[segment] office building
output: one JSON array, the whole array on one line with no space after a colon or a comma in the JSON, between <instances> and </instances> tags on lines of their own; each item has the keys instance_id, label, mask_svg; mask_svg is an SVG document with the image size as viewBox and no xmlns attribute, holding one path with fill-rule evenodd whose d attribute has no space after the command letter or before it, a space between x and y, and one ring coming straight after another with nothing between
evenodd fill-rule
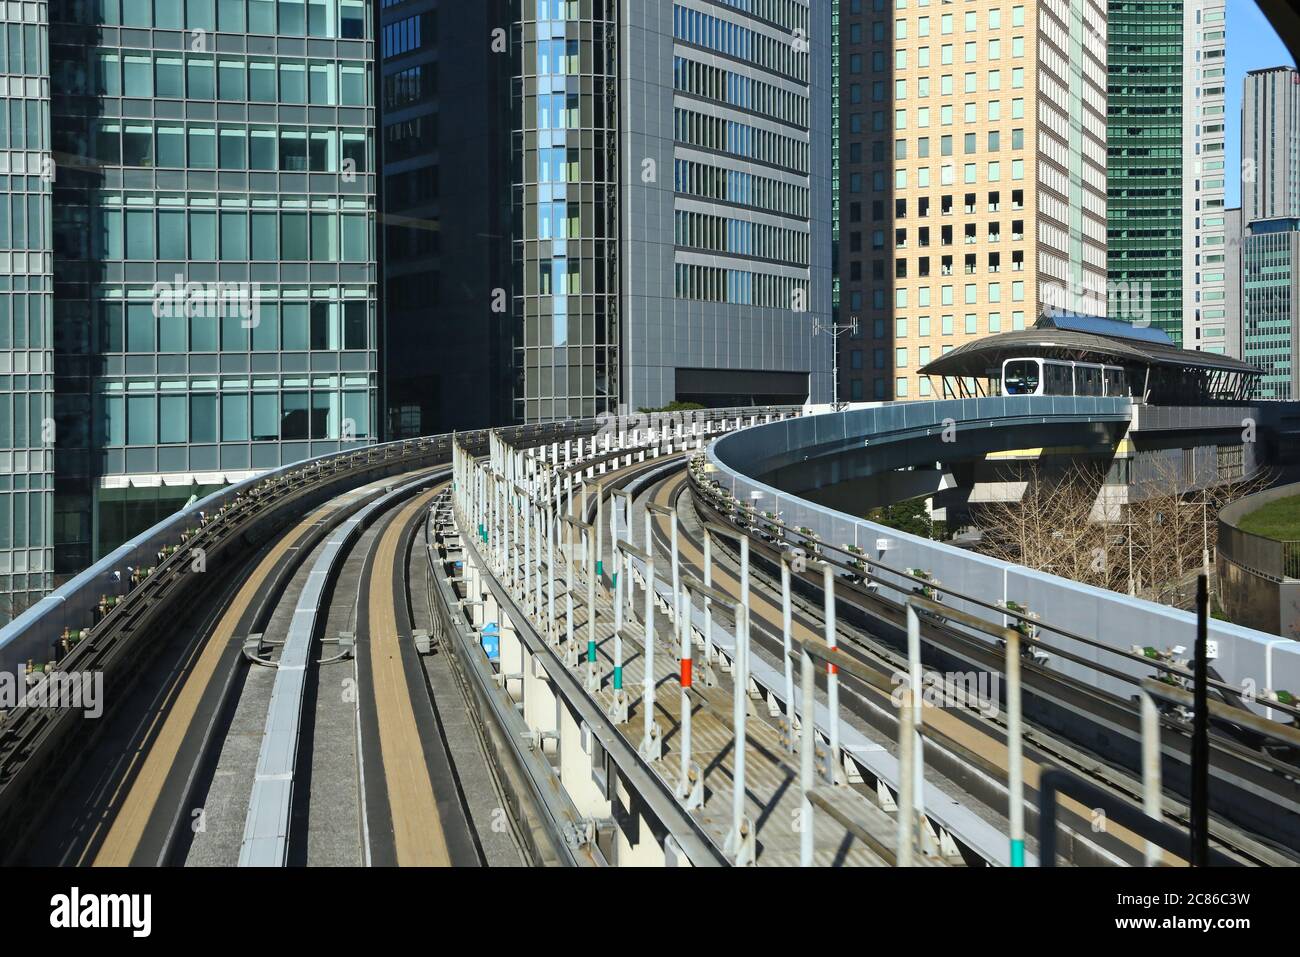
<instances>
[{"instance_id":1,"label":"office building","mask_svg":"<svg viewBox=\"0 0 1300 957\"><path fill-rule=\"evenodd\" d=\"M1224 0L1111 0L1108 5L1108 268L1112 291L1108 312L1112 318L1153 325L1186 347L1225 352L1224 167Z\"/></svg>"},{"instance_id":2,"label":"office building","mask_svg":"<svg viewBox=\"0 0 1300 957\"><path fill-rule=\"evenodd\" d=\"M514 298L523 320L523 340L517 344L524 393L516 396L516 415L528 421L689 401L711 406L829 399L832 339L814 330L830 321L830 6L795 0L767 0L725 5L701 0L656 3L593 3L593 33L611 45L591 45L593 76L589 96L581 43L577 62L569 54L584 25L570 17L571 3L538 4L549 16L523 26L537 31L537 49L524 48L522 133L523 185L515 217L525 226L515 244L516 268L525 282ZM530 229L535 185L537 231Z\"/></svg>"},{"instance_id":3,"label":"office building","mask_svg":"<svg viewBox=\"0 0 1300 957\"><path fill-rule=\"evenodd\" d=\"M1242 247L1243 359L1264 370L1256 397L1267 399L1290 400L1300 395L1297 379L1300 368L1297 358L1297 319L1300 315L1300 218L1256 221L1250 225Z\"/></svg>"},{"instance_id":4,"label":"office building","mask_svg":"<svg viewBox=\"0 0 1300 957\"><path fill-rule=\"evenodd\" d=\"M512 17L509 0L478 0L468 3L409 1L381 5L377 92L382 221L379 236L383 266L380 387L385 437L396 439L501 424L513 418L513 329L506 290L511 286L511 227L512 57L508 46Z\"/></svg>"},{"instance_id":5,"label":"office building","mask_svg":"<svg viewBox=\"0 0 1300 957\"><path fill-rule=\"evenodd\" d=\"M258 471L374 440L377 363L373 71L370 7L361 0L316 0L273 3L268 0L57 0L50 4L54 185L55 563L59 574L70 574L198 495Z\"/></svg>"},{"instance_id":6,"label":"office building","mask_svg":"<svg viewBox=\"0 0 1300 957\"><path fill-rule=\"evenodd\" d=\"M718 405L829 399L832 338L815 332L831 319L830 6L792 0L721 4L702 0L647 4L630 0L533 0L476 7L412 2L391 4L380 11L383 31L396 30L407 40L384 50L382 103L385 241L384 337L385 413L391 435L407 435L515 421L541 421L686 401Z\"/></svg>"},{"instance_id":7,"label":"office building","mask_svg":"<svg viewBox=\"0 0 1300 957\"><path fill-rule=\"evenodd\" d=\"M1242 227L1244 234L1241 245L1242 357L1263 369L1259 396L1271 399L1292 399L1300 395L1300 366L1297 362L1300 314L1300 180L1300 73L1289 66L1250 71L1245 78L1242 111Z\"/></svg>"},{"instance_id":8,"label":"office building","mask_svg":"<svg viewBox=\"0 0 1300 957\"><path fill-rule=\"evenodd\" d=\"M5 83L5 102L0 110L0 623L35 603L51 587L54 565L51 533L54 510L54 425L53 418L54 350L52 319L53 263L51 247L50 84L48 61L48 6L41 2L0 4L0 83Z\"/></svg>"},{"instance_id":9,"label":"office building","mask_svg":"<svg viewBox=\"0 0 1300 957\"><path fill-rule=\"evenodd\" d=\"M1224 352L1235 358L1243 358L1242 256L1244 237L1241 207L1225 208L1224 257L1224 326Z\"/></svg>"},{"instance_id":10,"label":"office building","mask_svg":"<svg viewBox=\"0 0 1300 957\"><path fill-rule=\"evenodd\" d=\"M1062 0L1033 4L981 1L960 4L887 4L881 0L850 0L848 13L841 11L841 110L849 127L841 143L841 315L859 315L862 335L842 339L850 399L932 398L932 382L917 372L934 357L980 336L1032 325L1045 308L1094 313L1105 308L1106 278L1105 8L1091 0Z\"/></svg>"},{"instance_id":11,"label":"office building","mask_svg":"<svg viewBox=\"0 0 1300 957\"><path fill-rule=\"evenodd\" d=\"M1242 110L1242 220L1247 226L1257 221L1300 217L1300 155L1297 150L1300 139L1300 73L1290 66L1249 71L1245 80Z\"/></svg>"}]
</instances>

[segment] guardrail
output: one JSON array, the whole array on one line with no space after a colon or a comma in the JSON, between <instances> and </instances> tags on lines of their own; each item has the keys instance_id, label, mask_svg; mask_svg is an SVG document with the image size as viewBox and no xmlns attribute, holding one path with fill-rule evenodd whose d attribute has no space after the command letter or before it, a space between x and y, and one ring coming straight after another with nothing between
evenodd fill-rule
<instances>
[{"instance_id":1,"label":"guardrail","mask_svg":"<svg viewBox=\"0 0 1300 957\"><path fill-rule=\"evenodd\" d=\"M680 854L699 866L753 857L753 829L743 817L724 840L710 834L689 814L689 796L702 793L702 772L687 759L679 777L667 782L651 766L661 755L663 732L654 716L653 662L664 641L654 630L655 588L648 590L644 658L651 681L643 687L644 735L627 738L612 723L627 702L626 694L616 697L608 713L590 697L602 680L595 649L596 615L589 615L581 632L574 625L574 598L585 590L588 609L594 608L599 556L597 544L603 537L604 510L599 497L588 511L588 491L609 468L652 462L659 457L696 449L716 432L710 421L731 428L797 409L759 409L703 414L692 421L672 420L665 429L630 427L621 420L574 457L570 448L539 449L530 457L495 442L490 462L480 462L458 455L455 469L456 511L468 557L466 569L510 624L510 647L502 642L500 682L517 689L526 712L533 693L524 690L535 674L523 659L540 660L550 680L546 693L568 704L555 718L553 706L546 706L547 720L579 723L644 803L644 813L662 825ZM616 605L605 612L621 625L631 592L626 565L636 546L615 536L612 555L616 578ZM564 583L567 627L558 631L556 618L560 580ZM615 647L615 689L622 692L621 646ZM692 675L689 653L679 667L688 688ZM588 766L579 776L608 773ZM589 758L577 757L582 764L598 754L593 743ZM562 783L569 768L562 757ZM742 757L735 774L743 780ZM617 510L610 514L611 525L617 526ZM679 632L673 648L682 646Z\"/></svg>"},{"instance_id":2,"label":"guardrail","mask_svg":"<svg viewBox=\"0 0 1300 957\"><path fill-rule=\"evenodd\" d=\"M1004 428L1078 417L1122 415L1118 400L1041 397L905 403L900 410L870 409L756 427L717 440L706 453L711 476L737 507L779 515L784 527L805 530L804 538L831 545L886 566L903 584L883 580L880 590L901 604L916 586L906 571L919 570L957 596L982 596L985 602L1011 603L1040 612L1042 631L1055 631L1084 664L1059 657L1051 665L1066 675L1119 695L1131 695L1133 681L1150 675L1151 665L1134 660L1102 661L1112 656L1095 645L1127 653L1136 646L1161 651L1187 645L1196 623L1191 613L1012 564L861 519L812 502L756 478L790 463L878 443L904 442L933 435L942 428ZM1256 712L1264 711L1273 689L1300 688L1300 644L1237 625L1214 620L1209 631L1219 653L1213 664L1225 683L1241 688L1246 681L1264 701L1248 702ZM990 620L988 608L956 596L952 607ZM1127 681L1105 674L1108 664L1128 676ZM1069 629L1053 628L1051 622L1070 624ZM1012 616L997 614L1005 625ZM999 409L1009 418L998 420Z\"/></svg>"}]
</instances>

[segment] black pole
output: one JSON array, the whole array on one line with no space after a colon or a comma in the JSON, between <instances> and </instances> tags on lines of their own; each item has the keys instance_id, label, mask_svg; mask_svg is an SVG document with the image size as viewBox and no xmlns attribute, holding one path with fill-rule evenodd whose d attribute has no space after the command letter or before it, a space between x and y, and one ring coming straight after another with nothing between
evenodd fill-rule
<instances>
[{"instance_id":1,"label":"black pole","mask_svg":"<svg viewBox=\"0 0 1300 957\"><path fill-rule=\"evenodd\" d=\"M1207 663L1208 589L1207 576L1200 574L1197 583L1197 627L1194 662L1194 706L1192 748L1192 770L1190 819L1192 867L1205 867L1208 863L1208 771L1209 757L1208 740Z\"/></svg>"}]
</instances>

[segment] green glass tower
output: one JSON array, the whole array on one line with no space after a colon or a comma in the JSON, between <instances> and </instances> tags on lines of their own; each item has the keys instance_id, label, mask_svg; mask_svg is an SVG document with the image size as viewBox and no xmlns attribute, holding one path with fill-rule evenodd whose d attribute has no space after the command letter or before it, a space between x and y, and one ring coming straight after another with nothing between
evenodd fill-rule
<instances>
[{"instance_id":1,"label":"green glass tower","mask_svg":"<svg viewBox=\"0 0 1300 957\"><path fill-rule=\"evenodd\" d=\"M1183 243L1182 237L1183 89L1183 2L1148 3L1113 0L1108 5L1108 271L1111 282L1151 284L1151 322L1179 341L1182 333Z\"/></svg>"},{"instance_id":2,"label":"green glass tower","mask_svg":"<svg viewBox=\"0 0 1300 957\"><path fill-rule=\"evenodd\" d=\"M1111 302L1125 307L1115 318L1159 327L1185 347L1224 352L1223 71L1224 21L1222 0L1111 0L1108 5L1107 247Z\"/></svg>"}]
</instances>

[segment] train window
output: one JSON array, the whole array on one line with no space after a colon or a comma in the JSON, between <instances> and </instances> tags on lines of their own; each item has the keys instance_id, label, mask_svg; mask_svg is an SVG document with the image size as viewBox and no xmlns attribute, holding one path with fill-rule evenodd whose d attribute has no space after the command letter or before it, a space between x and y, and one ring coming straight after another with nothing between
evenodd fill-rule
<instances>
[{"instance_id":1,"label":"train window","mask_svg":"<svg viewBox=\"0 0 1300 957\"><path fill-rule=\"evenodd\" d=\"M1045 386L1043 392L1048 395L1069 395L1073 393L1072 371L1070 367L1063 363L1044 363Z\"/></svg>"},{"instance_id":2,"label":"train window","mask_svg":"<svg viewBox=\"0 0 1300 957\"><path fill-rule=\"evenodd\" d=\"M1124 396L1128 394L1126 371L1119 368L1107 368L1105 371L1106 383L1105 395L1110 396Z\"/></svg>"},{"instance_id":3,"label":"train window","mask_svg":"<svg viewBox=\"0 0 1300 957\"><path fill-rule=\"evenodd\" d=\"M1034 360L1025 359L1008 361L1004 367L1003 390L1003 395L1031 395L1039 393L1040 381L1040 370L1038 362Z\"/></svg>"}]
</instances>

